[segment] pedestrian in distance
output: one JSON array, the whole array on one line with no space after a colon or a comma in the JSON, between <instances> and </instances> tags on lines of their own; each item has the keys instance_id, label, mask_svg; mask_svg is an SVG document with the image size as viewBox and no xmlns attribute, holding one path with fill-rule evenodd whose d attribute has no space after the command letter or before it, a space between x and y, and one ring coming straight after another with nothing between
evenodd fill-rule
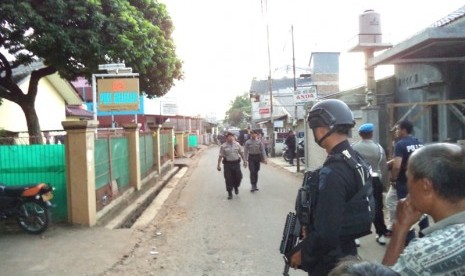
<instances>
[{"instance_id":1,"label":"pedestrian in distance","mask_svg":"<svg viewBox=\"0 0 465 276\"><path fill-rule=\"evenodd\" d=\"M296 138L294 133L291 129L288 133L288 135L285 140L285 143L288 148L288 151L287 151L289 158L289 164L294 165L293 162L294 157L295 159L296 145Z\"/></svg>"},{"instance_id":2,"label":"pedestrian in distance","mask_svg":"<svg viewBox=\"0 0 465 276\"><path fill-rule=\"evenodd\" d=\"M249 139L245 142L244 147L245 158L248 162L249 172L250 170L251 193L259 190L257 186L258 178L258 173L260 169L260 163L263 162L267 164L266 154L265 150L265 146L262 141L258 137L258 133L255 131L251 131Z\"/></svg>"},{"instance_id":3,"label":"pedestrian in distance","mask_svg":"<svg viewBox=\"0 0 465 276\"><path fill-rule=\"evenodd\" d=\"M414 151L423 146L423 144L417 138L412 135L413 125L409 120L404 120L396 124L395 131L396 138L398 139L395 145L394 154L394 158L392 162L392 167L390 175L391 179L390 180L391 185L395 187L398 199L399 200L407 197L408 192L407 189L407 177L406 173L408 160L410 156ZM428 218L424 217L419 224L420 231L419 236L422 236L421 230L429 226ZM407 237L406 244L415 237L415 230L412 229Z\"/></svg>"},{"instance_id":4,"label":"pedestrian in distance","mask_svg":"<svg viewBox=\"0 0 465 276\"><path fill-rule=\"evenodd\" d=\"M221 163L223 163L224 171L224 175L226 186L226 190L228 194L227 200L234 198L232 192L234 189L235 195L239 194L239 188L242 178L242 173L240 165L242 159L244 168L247 167L247 162L244 156L244 152L242 146L236 141L233 133L227 131L226 136L226 141L220 147L217 168L218 171L221 171Z\"/></svg>"},{"instance_id":5,"label":"pedestrian in distance","mask_svg":"<svg viewBox=\"0 0 465 276\"><path fill-rule=\"evenodd\" d=\"M377 143L373 141L373 137L374 125L371 123L367 123L360 126L358 130L359 135L362 139L362 140L352 145L353 149L357 151L370 165L372 170L372 176L373 194L375 202L375 213L374 224L377 236L376 241L381 245L385 245L387 241L386 238L387 228L384 220L383 203L383 191L388 181L388 170L386 156L384 149Z\"/></svg>"},{"instance_id":6,"label":"pedestrian in distance","mask_svg":"<svg viewBox=\"0 0 465 276\"><path fill-rule=\"evenodd\" d=\"M408 196L398 202L396 220L393 227L393 234L389 243L383 259L383 264L391 266L393 270L403 275L465 275L465 208L465 147L456 144L446 143L436 143L427 145L414 151L409 159L407 167L407 181ZM405 241L410 230L425 214L430 215L435 223L431 226L423 230L424 237L414 239L405 247Z\"/></svg>"},{"instance_id":7,"label":"pedestrian in distance","mask_svg":"<svg viewBox=\"0 0 465 276\"><path fill-rule=\"evenodd\" d=\"M258 138L258 140L260 140L264 146L266 158L267 157L269 156L269 151L268 149L269 145L268 138L263 137L262 133L258 132L257 136Z\"/></svg>"},{"instance_id":8,"label":"pedestrian in distance","mask_svg":"<svg viewBox=\"0 0 465 276\"><path fill-rule=\"evenodd\" d=\"M308 123L313 132L315 142L327 152L328 156L318 173L310 176L308 186L305 181L303 186L299 191L296 203L296 214L302 227L303 240L286 256L291 267L303 269L311 275L327 275L337 264L340 260L348 256L357 256L356 238L369 234L372 222L371 206L373 205L371 181L368 165L358 153L353 150L348 140L348 133L355 124L353 113L343 101L332 99L328 99L317 103L312 107L308 115ZM355 202L357 207L365 206L365 208L351 208ZM308 202L303 206L299 203L303 201Z\"/></svg>"}]
</instances>

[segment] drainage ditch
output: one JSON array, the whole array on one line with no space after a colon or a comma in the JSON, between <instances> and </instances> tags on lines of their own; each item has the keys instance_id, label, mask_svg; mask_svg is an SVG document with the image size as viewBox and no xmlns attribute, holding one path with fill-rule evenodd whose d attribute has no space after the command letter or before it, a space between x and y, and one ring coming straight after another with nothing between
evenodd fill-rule
<instances>
[{"instance_id":1,"label":"drainage ditch","mask_svg":"<svg viewBox=\"0 0 465 276\"><path fill-rule=\"evenodd\" d=\"M164 180L160 186L156 189L138 206L118 228L120 229L125 228L131 228L132 226L143 213L147 208L154 200L157 196L171 179L177 174L184 165L176 165L177 169L177 170L169 175L168 178L164 179Z\"/></svg>"}]
</instances>

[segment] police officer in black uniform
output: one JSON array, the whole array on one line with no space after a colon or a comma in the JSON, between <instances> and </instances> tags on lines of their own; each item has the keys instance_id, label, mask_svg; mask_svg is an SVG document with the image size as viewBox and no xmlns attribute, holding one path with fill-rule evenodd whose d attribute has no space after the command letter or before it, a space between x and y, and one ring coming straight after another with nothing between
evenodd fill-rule
<instances>
[{"instance_id":1,"label":"police officer in black uniform","mask_svg":"<svg viewBox=\"0 0 465 276\"><path fill-rule=\"evenodd\" d=\"M359 173L343 161L331 161L345 152L358 160L363 160L352 148L347 139L349 131L355 124L352 112L344 102L334 99L328 99L317 103L313 106L308 116L309 126L312 130L316 143L327 151L328 156L320 171L317 184L318 196L316 202L313 202L310 218L310 224L303 229L303 239L289 257L291 267L304 269L311 275L327 275L337 264L340 259L349 255L357 256L357 249L353 236L343 236L343 221L346 215L345 207L347 202L361 190L365 183ZM363 179L370 178L368 167L364 167L363 172L367 174Z\"/></svg>"},{"instance_id":2,"label":"police officer in black uniform","mask_svg":"<svg viewBox=\"0 0 465 276\"><path fill-rule=\"evenodd\" d=\"M232 192L233 188L236 195L239 193L239 188L242 178L242 174L240 166L241 160L242 159L244 163L244 167L247 167L247 162L244 156L244 152L242 146L236 141L233 133L227 131L226 136L226 142L221 145L218 159L217 170L221 172L221 163L225 164L224 165L224 176L226 184L226 189L228 193L228 200L233 198Z\"/></svg>"}]
</instances>

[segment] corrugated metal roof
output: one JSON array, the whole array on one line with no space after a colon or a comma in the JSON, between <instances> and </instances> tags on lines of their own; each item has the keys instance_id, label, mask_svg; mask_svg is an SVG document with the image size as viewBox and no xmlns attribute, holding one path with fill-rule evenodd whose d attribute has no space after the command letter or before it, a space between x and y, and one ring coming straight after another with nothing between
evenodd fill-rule
<instances>
[{"instance_id":1,"label":"corrugated metal roof","mask_svg":"<svg viewBox=\"0 0 465 276\"><path fill-rule=\"evenodd\" d=\"M430 27L436 28L437 27L442 27L451 23L465 16L465 6L464 6L459 9L453 12L439 20L432 24Z\"/></svg>"}]
</instances>

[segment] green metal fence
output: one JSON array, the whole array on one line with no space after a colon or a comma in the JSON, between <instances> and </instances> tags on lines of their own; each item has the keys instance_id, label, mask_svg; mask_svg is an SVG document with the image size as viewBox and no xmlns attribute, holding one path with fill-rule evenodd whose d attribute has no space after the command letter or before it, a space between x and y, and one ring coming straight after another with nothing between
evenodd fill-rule
<instances>
[{"instance_id":1,"label":"green metal fence","mask_svg":"<svg viewBox=\"0 0 465 276\"><path fill-rule=\"evenodd\" d=\"M174 141L175 137L173 136L172 138L172 131L170 130L161 130L160 133L160 156L161 164L162 166L165 162L165 161L169 159L170 145L174 145ZM171 141L169 140L174 139Z\"/></svg>"},{"instance_id":2,"label":"green metal fence","mask_svg":"<svg viewBox=\"0 0 465 276\"><path fill-rule=\"evenodd\" d=\"M18 185L33 184L42 182L47 183L54 187L54 197L52 201L54 208L51 209L53 221L66 221L67 217L66 165L64 145L60 144L53 144L49 145L18 145L0 146L0 182L7 186Z\"/></svg>"},{"instance_id":3,"label":"green metal fence","mask_svg":"<svg viewBox=\"0 0 465 276\"><path fill-rule=\"evenodd\" d=\"M127 189L129 188L129 164L128 141L126 137L120 135L106 134L99 134L99 138L95 142L95 178L96 192L97 210L101 209Z\"/></svg>"},{"instance_id":4,"label":"green metal fence","mask_svg":"<svg viewBox=\"0 0 465 276\"><path fill-rule=\"evenodd\" d=\"M141 176L142 178L148 175L154 168L154 159L153 142L153 138L151 133L141 133L139 138L140 166L140 170Z\"/></svg>"},{"instance_id":5,"label":"green metal fence","mask_svg":"<svg viewBox=\"0 0 465 276\"><path fill-rule=\"evenodd\" d=\"M198 136L194 134L190 134L188 138L188 147L191 148L197 148L198 146Z\"/></svg>"}]
</instances>

